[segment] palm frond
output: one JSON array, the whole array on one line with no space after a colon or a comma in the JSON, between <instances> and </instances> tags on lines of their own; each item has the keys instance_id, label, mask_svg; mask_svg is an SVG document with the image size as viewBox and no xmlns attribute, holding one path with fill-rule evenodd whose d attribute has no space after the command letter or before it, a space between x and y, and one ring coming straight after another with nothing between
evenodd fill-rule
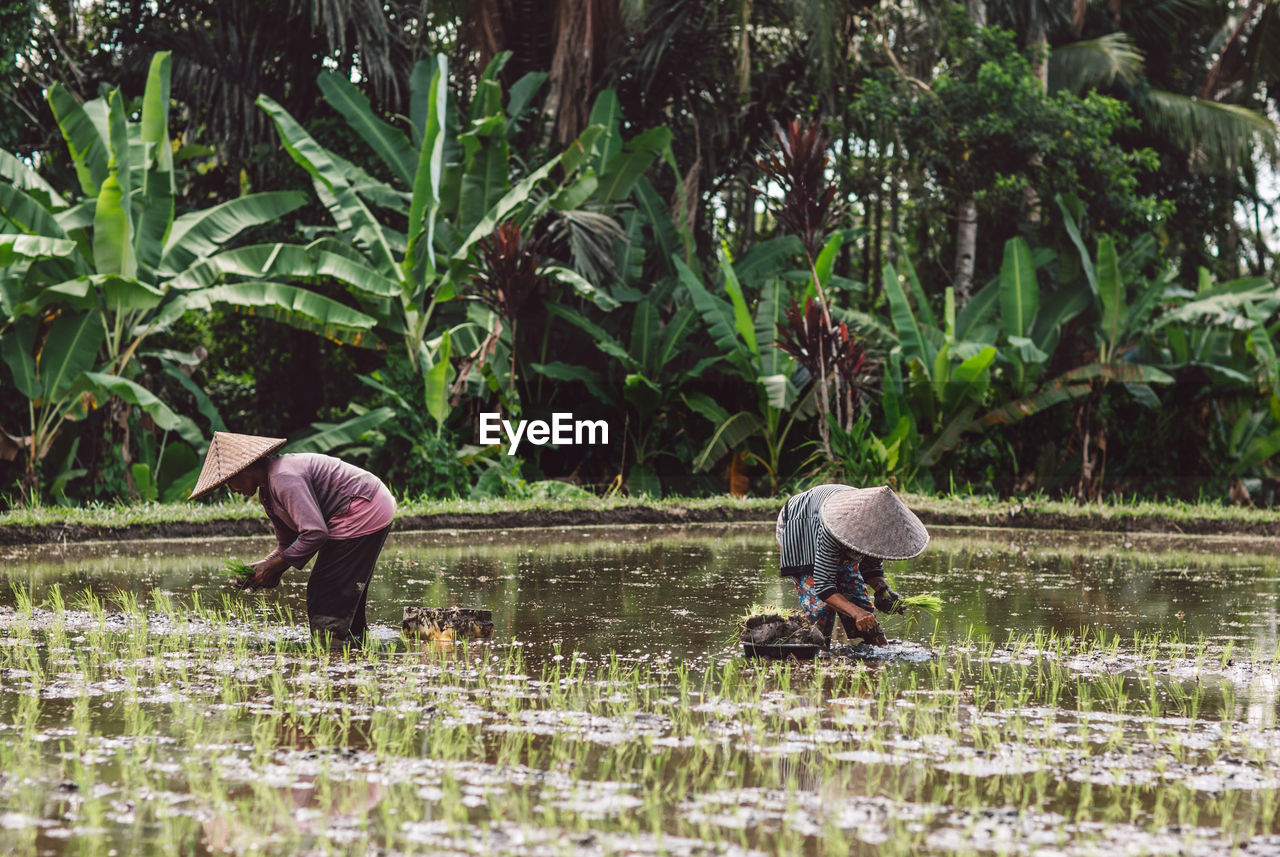
<instances>
[{"instance_id":1,"label":"palm frond","mask_svg":"<svg viewBox=\"0 0 1280 857\"><path fill-rule=\"evenodd\" d=\"M1143 66L1143 54L1125 33L1112 33L1098 38L1078 41L1053 48L1049 58L1049 92L1065 89L1071 92L1080 93L1094 87L1105 86L1118 79L1130 84L1141 74Z\"/></svg>"},{"instance_id":2,"label":"palm frond","mask_svg":"<svg viewBox=\"0 0 1280 857\"><path fill-rule=\"evenodd\" d=\"M1138 106L1147 122L1165 134L1188 153L1197 168L1217 172L1230 172L1249 162L1259 149L1273 158L1278 150L1277 126L1263 114L1238 105L1215 102L1159 90L1150 90Z\"/></svg>"},{"instance_id":3,"label":"palm frond","mask_svg":"<svg viewBox=\"0 0 1280 857\"><path fill-rule=\"evenodd\" d=\"M627 237L616 219L604 213L583 209L559 211L549 234L556 243L562 241L567 244L572 262L570 267L592 283L609 283L618 281L622 278L616 262L618 244Z\"/></svg>"},{"instance_id":4,"label":"palm frond","mask_svg":"<svg viewBox=\"0 0 1280 857\"><path fill-rule=\"evenodd\" d=\"M1120 8L1120 24L1125 31L1134 35L1144 43L1155 43L1183 37L1187 28L1209 16L1221 16L1219 0L1150 0L1142 3L1124 3Z\"/></svg>"}]
</instances>

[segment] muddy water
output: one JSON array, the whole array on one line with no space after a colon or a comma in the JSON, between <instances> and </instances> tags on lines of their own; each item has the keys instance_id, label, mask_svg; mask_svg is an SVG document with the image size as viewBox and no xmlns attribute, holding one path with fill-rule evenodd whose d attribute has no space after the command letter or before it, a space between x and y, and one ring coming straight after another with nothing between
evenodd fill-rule
<instances>
[{"instance_id":1,"label":"muddy water","mask_svg":"<svg viewBox=\"0 0 1280 857\"><path fill-rule=\"evenodd\" d=\"M389 541L372 582L369 620L390 632L398 627L403 605L479 607L493 610L496 639L521 641L535 655L558 648L590 657L611 653L690 659L718 650L736 619L752 604L794 608L794 586L776 574L776 549L768 526L740 525L728 527L573 528L464 533L395 534ZM999 639L1040 629L1075 635L1085 628L1125 636L1154 633L1274 650L1280 630L1280 562L1270 542L938 529L929 550L915 561L887 564L888 575L901 593L938 592L948 605L935 630L933 620L910 629L894 616L884 622L889 635L944 644L973 634ZM84 590L104 599L123 589L141 597L158 588L181 600L196 592L209 604L229 592L223 567L229 557L252 561L271 549L268 539L82 545L12 551L0 557L0 606L13 603L13 585L26 587L39 602L56 582L69 604ZM262 596L265 605L286 605L305 617L306 572L290 571L280 588Z\"/></svg>"},{"instance_id":2,"label":"muddy water","mask_svg":"<svg viewBox=\"0 0 1280 857\"><path fill-rule=\"evenodd\" d=\"M948 607L935 626L885 625L895 643L876 651L839 648L815 665L764 664L742 659L730 637L734 620L753 604L791 605L791 585L778 577L769 526L396 534L384 552L370 595L370 617L388 645L347 660L300 650L306 575L294 572L280 589L251 598L226 589L223 563L265 554L267 540L91 545L13 551L0 558L0 854L170 854L781 855L1219 855L1280 855L1280 730L1277 726L1277 551L1272 543L940 530L923 558L888 567L901 592L937 591ZM405 605L487 607L494 611L495 642L459 652L391 644ZM227 622L183 607L224 598L252 610ZM116 609L121 592L134 593L142 609ZM179 609L149 610L158 592ZM109 602L103 613L84 594Z\"/></svg>"}]
</instances>

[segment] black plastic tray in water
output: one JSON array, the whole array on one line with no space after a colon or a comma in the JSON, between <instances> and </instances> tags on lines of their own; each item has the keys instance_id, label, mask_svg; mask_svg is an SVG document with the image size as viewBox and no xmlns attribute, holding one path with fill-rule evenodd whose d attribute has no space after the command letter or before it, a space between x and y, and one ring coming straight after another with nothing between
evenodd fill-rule
<instances>
[{"instance_id":1,"label":"black plastic tray in water","mask_svg":"<svg viewBox=\"0 0 1280 857\"><path fill-rule=\"evenodd\" d=\"M821 646L810 644L760 644L744 642L744 656L774 659L782 659L811 660L816 657L821 650Z\"/></svg>"}]
</instances>

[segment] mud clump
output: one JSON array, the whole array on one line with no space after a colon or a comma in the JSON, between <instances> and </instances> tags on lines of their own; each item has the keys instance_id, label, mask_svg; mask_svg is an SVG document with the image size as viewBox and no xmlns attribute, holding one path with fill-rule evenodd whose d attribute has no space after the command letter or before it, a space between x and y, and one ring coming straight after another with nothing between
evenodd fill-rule
<instances>
[{"instance_id":1,"label":"mud clump","mask_svg":"<svg viewBox=\"0 0 1280 857\"><path fill-rule=\"evenodd\" d=\"M757 645L771 645L794 644L825 646L827 641L821 629L812 624L803 614L797 613L787 617L776 614L769 613L750 616L741 622L740 637L741 642Z\"/></svg>"},{"instance_id":2,"label":"mud clump","mask_svg":"<svg viewBox=\"0 0 1280 857\"><path fill-rule=\"evenodd\" d=\"M446 608L433 608L410 606L403 609L402 631L407 637L443 641L466 638L473 639L490 639L493 635L492 611L485 609L472 609L456 607Z\"/></svg>"}]
</instances>

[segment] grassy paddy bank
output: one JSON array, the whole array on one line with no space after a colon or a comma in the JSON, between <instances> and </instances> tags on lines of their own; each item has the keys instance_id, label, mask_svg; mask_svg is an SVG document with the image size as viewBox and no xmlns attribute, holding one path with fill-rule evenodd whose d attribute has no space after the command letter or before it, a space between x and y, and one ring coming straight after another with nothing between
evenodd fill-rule
<instances>
[{"instance_id":1,"label":"grassy paddy bank","mask_svg":"<svg viewBox=\"0 0 1280 857\"><path fill-rule=\"evenodd\" d=\"M905 499L927 524L1214 535L1280 536L1280 515L1276 511L1210 503L1159 502L1119 499L1099 504L1081 504L1037 498L1007 500L963 495L935 496L906 494ZM401 502L394 528L400 531L658 523L766 522L776 517L780 499L737 497L638 499L616 496L608 498L516 500L421 500ZM18 507L0 513L0 544L12 545L85 540L252 535L265 533L267 525L257 503L236 498L211 503L106 505L78 507Z\"/></svg>"}]
</instances>

